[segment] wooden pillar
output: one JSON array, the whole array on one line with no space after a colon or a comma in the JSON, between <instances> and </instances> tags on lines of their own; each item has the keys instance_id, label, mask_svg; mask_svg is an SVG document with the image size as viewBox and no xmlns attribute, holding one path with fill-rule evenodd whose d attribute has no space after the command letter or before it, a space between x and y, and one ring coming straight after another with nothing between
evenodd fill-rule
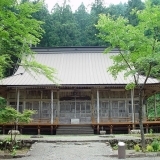
<instances>
[{"instance_id":1,"label":"wooden pillar","mask_svg":"<svg viewBox=\"0 0 160 160\"><path fill-rule=\"evenodd\" d=\"M24 133L23 132L22 128L24 127L20 126L20 134Z\"/></svg>"},{"instance_id":2,"label":"wooden pillar","mask_svg":"<svg viewBox=\"0 0 160 160\"><path fill-rule=\"evenodd\" d=\"M53 124L53 90L51 90L51 124Z\"/></svg>"},{"instance_id":3,"label":"wooden pillar","mask_svg":"<svg viewBox=\"0 0 160 160\"><path fill-rule=\"evenodd\" d=\"M23 97L24 95L23 100L23 110L27 109L26 108L26 90L24 90L24 94Z\"/></svg>"},{"instance_id":4,"label":"wooden pillar","mask_svg":"<svg viewBox=\"0 0 160 160\"><path fill-rule=\"evenodd\" d=\"M57 118L59 119L60 110L60 106L59 95L59 90L57 93L57 100L58 98L57 107Z\"/></svg>"},{"instance_id":5,"label":"wooden pillar","mask_svg":"<svg viewBox=\"0 0 160 160\"><path fill-rule=\"evenodd\" d=\"M99 135L99 90L97 88L97 132Z\"/></svg>"},{"instance_id":6,"label":"wooden pillar","mask_svg":"<svg viewBox=\"0 0 160 160\"><path fill-rule=\"evenodd\" d=\"M51 135L53 135L53 126L51 126Z\"/></svg>"},{"instance_id":7,"label":"wooden pillar","mask_svg":"<svg viewBox=\"0 0 160 160\"><path fill-rule=\"evenodd\" d=\"M149 131L149 125L147 123L146 128L146 132L148 135Z\"/></svg>"},{"instance_id":8,"label":"wooden pillar","mask_svg":"<svg viewBox=\"0 0 160 160\"><path fill-rule=\"evenodd\" d=\"M97 133L98 135L100 131L100 127L98 123L97 128Z\"/></svg>"},{"instance_id":9,"label":"wooden pillar","mask_svg":"<svg viewBox=\"0 0 160 160\"><path fill-rule=\"evenodd\" d=\"M109 91L108 90L109 94L109 120L111 123L112 119L112 105L111 96L111 92Z\"/></svg>"},{"instance_id":10,"label":"wooden pillar","mask_svg":"<svg viewBox=\"0 0 160 160\"><path fill-rule=\"evenodd\" d=\"M22 110L23 112L26 108L26 101L23 101L23 110Z\"/></svg>"},{"instance_id":11,"label":"wooden pillar","mask_svg":"<svg viewBox=\"0 0 160 160\"><path fill-rule=\"evenodd\" d=\"M128 134L130 134L130 132L131 126L129 124L128 129Z\"/></svg>"},{"instance_id":12,"label":"wooden pillar","mask_svg":"<svg viewBox=\"0 0 160 160\"><path fill-rule=\"evenodd\" d=\"M92 123L94 123L95 117L94 112L95 108L94 107L94 103L93 90L91 90L91 114L92 118L91 116L92 120Z\"/></svg>"},{"instance_id":13,"label":"wooden pillar","mask_svg":"<svg viewBox=\"0 0 160 160\"><path fill-rule=\"evenodd\" d=\"M17 93L17 106L16 106L18 113L19 111L19 100L20 94L20 90L18 88ZM16 124L16 130L18 130L18 119L15 121L17 121Z\"/></svg>"},{"instance_id":14,"label":"wooden pillar","mask_svg":"<svg viewBox=\"0 0 160 160\"><path fill-rule=\"evenodd\" d=\"M125 112L127 115L128 118L129 116L129 110L127 106L127 91L125 91Z\"/></svg>"},{"instance_id":15,"label":"wooden pillar","mask_svg":"<svg viewBox=\"0 0 160 160\"><path fill-rule=\"evenodd\" d=\"M38 135L40 135L40 126L38 126Z\"/></svg>"},{"instance_id":16,"label":"wooden pillar","mask_svg":"<svg viewBox=\"0 0 160 160\"><path fill-rule=\"evenodd\" d=\"M110 134L113 134L113 127L114 126L110 125Z\"/></svg>"},{"instance_id":17,"label":"wooden pillar","mask_svg":"<svg viewBox=\"0 0 160 160\"><path fill-rule=\"evenodd\" d=\"M3 126L3 136L5 133L5 126Z\"/></svg>"},{"instance_id":18,"label":"wooden pillar","mask_svg":"<svg viewBox=\"0 0 160 160\"><path fill-rule=\"evenodd\" d=\"M148 117L148 103L146 101L146 114Z\"/></svg>"},{"instance_id":19,"label":"wooden pillar","mask_svg":"<svg viewBox=\"0 0 160 160\"><path fill-rule=\"evenodd\" d=\"M143 109L143 120L147 121L146 120L146 103L145 90L143 90L143 102L142 100L143 107L142 111Z\"/></svg>"},{"instance_id":20,"label":"wooden pillar","mask_svg":"<svg viewBox=\"0 0 160 160\"><path fill-rule=\"evenodd\" d=\"M17 93L17 110L19 113L19 102L20 92L18 88Z\"/></svg>"},{"instance_id":21,"label":"wooden pillar","mask_svg":"<svg viewBox=\"0 0 160 160\"><path fill-rule=\"evenodd\" d=\"M9 106L10 105L9 100L9 96L10 92L7 92L7 106Z\"/></svg>"},{"instance_id":22,"label":"wooden pillar","mask_svg":"<svg viewBox=\"0 0 160 160\"><path fill-rule=\"evenodd\" d=\"M131 100L132 114L132 128L135 129L135 117L134 104L134 90L132 88L131 93Z\"/></svg>"},{"instance_id":23,"label":"wooden pillar","mask_svg":"<svg viewBox=\"0 0 160 160\"><path fill-rule=\"evenodd\" d=\"M41 95L40 96L40 103L39 101L40 107L40 121L42 121L42 119L43 115L42 117L43 111L42 113L43 104L42 100L43 96L43 91L40 91Z\"/></svg>"},{"instance_id":24,"label":"wooden pillar","mask_svg":"<svg viewBox=\"0 0 160 160\"><path fill-rule=\"evenodd\" d=\"M157 113L156 102L156 94L154 94L154 107L155 117L155 121L157 117Z\"/></svg>"}]
</instances>

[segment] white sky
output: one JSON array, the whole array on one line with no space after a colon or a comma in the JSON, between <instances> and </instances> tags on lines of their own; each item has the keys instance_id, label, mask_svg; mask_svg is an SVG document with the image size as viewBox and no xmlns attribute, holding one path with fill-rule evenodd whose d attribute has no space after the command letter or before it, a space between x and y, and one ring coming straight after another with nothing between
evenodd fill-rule
<instances>
[{"instance_id":1,"label":"white sky","mask_svg":"<svg viewBox=\"0 0 160 160\"><path fill-rule=\"evenodd\" d=\"M66 0L69 1L70 6L71 6L73 11L77 9L80 5L82 2L83 2L86 7L89 8L90 4L94 2L96 0ZM60 5L65 1L63 0L45 0L46 4L48 5L48 9L51 10L56 3L60 4ZM128 2L128 0L104 0L106 6L108 6L110 4L119 4L120 2L125 3L123 2Z\"/></svg>"}]
</instances>

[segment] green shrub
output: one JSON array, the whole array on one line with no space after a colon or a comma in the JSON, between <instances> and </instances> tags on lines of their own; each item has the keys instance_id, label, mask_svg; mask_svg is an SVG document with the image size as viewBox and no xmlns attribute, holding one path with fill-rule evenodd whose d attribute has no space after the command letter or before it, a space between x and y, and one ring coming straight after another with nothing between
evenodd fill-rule
<instances>
[{"instance_id":1,"label":"green shrub","mask_svg":"<svg viewBox=\"0 0 160 160\"><path fill-rule=\"evenodd\" d=\"M152 146L151 145L147 145L146 151L149 152L153 152L154 151Z\"/></svg>"},{"instance_id":2,"label":"green shrub","mask_svg":"<svg viewBox=\"0 0 160 160\"><path fill-rule=\"evenodd\" d=\"M140 146L137 144L135 145L134 146L134 150L137 152L141 151L140 150Z\"/></svg>"},{"instance_id":3,"label":"green shrub","mask_svg":"<svg viewBox=\"0 0 160 160\"><path fill-rule=\"evenodd\" d=\"M118 150L118 145L116 145L112 147L114 151L115 150Z\"/></svg>"},{"instance_id":4,"label":"green shrub","mask_svg":"<svg viewBox=\"0 0 160 160\"><path fill-rule=\"evenodd\" d=\"M152 146L154 151L158 151L159 149L160 143L156 140L155 140L151 143L151 147Z\"/></svg>"},{"instance_id":5,"label":"green shrub","mask_svg":"<svg viewBox=\"0 0 160 160\"><path fill-rule=\"evenodd\" d=\"M149 132L149 134L153 134L153 129L150 129Z\"/></svg>"}]
</instances>

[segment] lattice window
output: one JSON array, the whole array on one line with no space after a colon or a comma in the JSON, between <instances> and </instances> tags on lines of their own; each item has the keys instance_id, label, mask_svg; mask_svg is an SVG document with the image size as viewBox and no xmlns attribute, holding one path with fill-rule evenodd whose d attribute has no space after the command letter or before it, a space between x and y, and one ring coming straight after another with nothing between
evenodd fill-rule
<instances>
[{"instance_id":1,"label":"lattice window","mask_svg":"<svg viewBox=\"0 0 160 160\"><path fill-rule=\"evenodd\" d=\"M139 111L139 101L134 101L134 107L133 108L135 113L138 113ZM129 108L129 113L132 113L132 106L130 100L129 102L129 106L128 104Z\"/></svg>"},{"instance_id":2,"label":"lattice window","mask_svg":"<svg viewBox=\"0 0 160 160\"><path fill-rule=\"evenodd\" d=\"M42 105L42 112L40 113L42 113L41 117L44 118L49 119L51 115L51 107L49 102L43 102Z\"/></svg>"},{"instance_id":3,"label":"lattice window","mask_svg":"<svg viewBox=\"0 0 160 160\"><path fill-rule=\"evenodd\" d=\"M101 117L109 117L109 106L110 108L109 102L100 102L100 111L99 112Z\"/></svg>"},{"instance_id":4,"label":"lattice window","mask_svg":"<svg viewBox=\"0 0 160 160\"><path fill-rule=\"evenodd\" d=\"M35 112L35 114L31 117L34 119L39 119L40 117L40 107L39 102L26 102L26 109L34 110Z\"/></svg>"},{"instance_id":5,"label":"lattice window","mask_svg":"<svg viewBox=\"0 0 160 160\"><path fill-rule=\"evenodd\" d=\"M10 102L9 105L15 109L17 109L17 102ZM23 102L19 102L19 111L22 112L23 112Z\"/></svg>"}]
</instances>

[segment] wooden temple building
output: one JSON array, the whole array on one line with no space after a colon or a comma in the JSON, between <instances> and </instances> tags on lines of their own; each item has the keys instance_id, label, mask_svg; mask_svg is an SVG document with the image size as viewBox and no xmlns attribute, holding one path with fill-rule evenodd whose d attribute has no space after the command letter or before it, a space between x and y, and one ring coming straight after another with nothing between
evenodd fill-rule
<instances>
[{"instance_id":1,"label":"wooden temple building","mask_svg":"<svg viewBox=\"0 0 160 160\"><path fill-rule=\"evenodd\" d=\"M139 103L138 92L136 89L132 90L125 90L126 84L130 82L132 78L125 79L123 74L118 75L117 79L114 79L111 74L106 69L113 64L113 63L109 56L120 53L116 49L107 54L103 54L105 47L62 47L60 48L34 48L33 51L36 52L35 59L39 62L48 66L55 68L57 72L56 76L58 85L49 80L42 75L30 73L21 66L19 66L13 75L2 80L0 84L0 96L1 96L7 99L7 104L15 108L21 112L25 109L32 109L38 111L33 116L33 121L28 124L18 124L18 129L24 134L55 134L98 133L100 129L106 130L106 133L110 134L119 133L127 133L134 128L139 128L138 115ZM160 81L152 78L149 78L143 92L144 101L149 97L160 91ZM160 121L148 121L146 117L147 109L147 105L144 103L143 112L143 122L146 133L150 127L157 127L160 125ZM10 124L0 124L3 129L3 133L7 133L11 126ZM140 79L140 83L143 83L145 77L141 76Z\"/></svg>"}]
</instances>

